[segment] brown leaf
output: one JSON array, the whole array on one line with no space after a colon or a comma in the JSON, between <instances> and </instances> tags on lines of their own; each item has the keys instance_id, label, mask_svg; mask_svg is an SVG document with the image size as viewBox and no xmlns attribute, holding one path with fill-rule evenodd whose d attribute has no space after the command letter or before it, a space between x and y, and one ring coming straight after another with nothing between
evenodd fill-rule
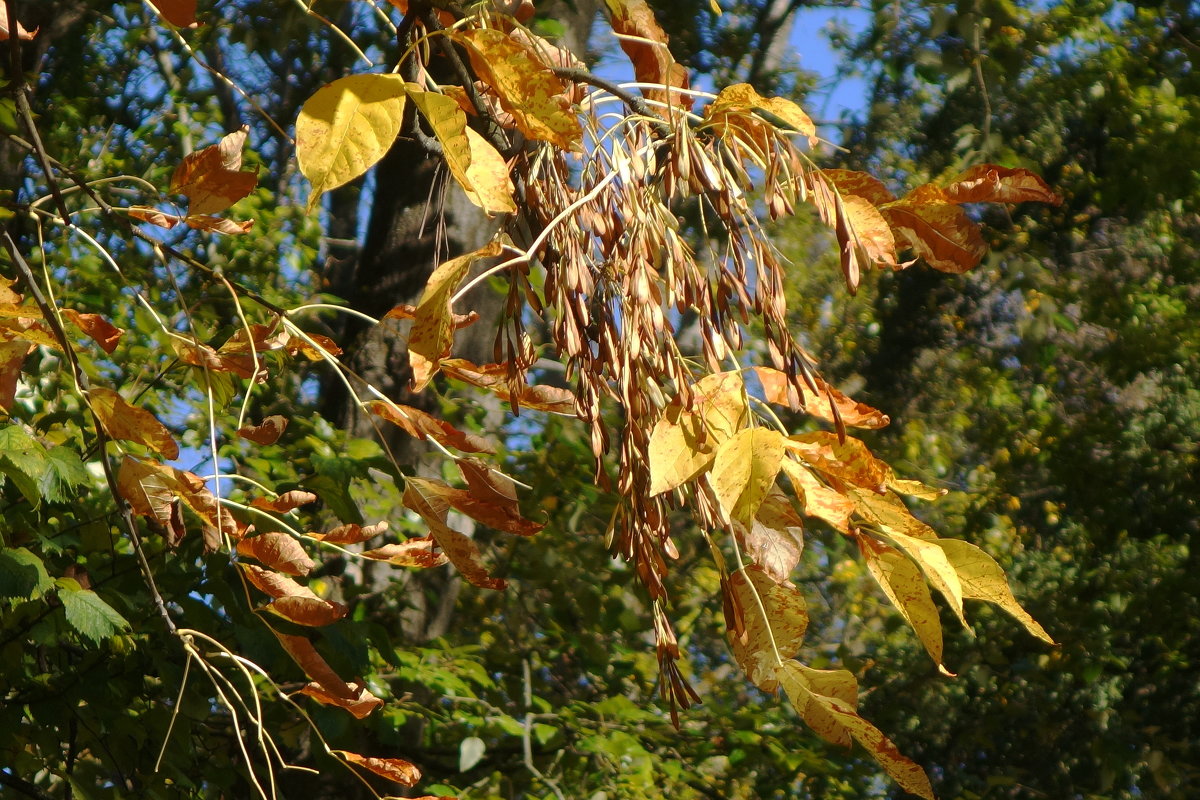
<instances>
[{"instance_id":1,"label":"brown leaf","mask_svg":"<svg viewBox=\"0 0 1200 800\"><path fill-rule=\"evenodd\" d=\"M777 488L773 488L760 507L751 527L740 526L736 528L746 554L760 567L769 578L777 583L785 583L798 563L803 547L803 521L786 496Z\"/></svg>"},{"instance_id":2,"label":"brown leaf","mask_svg":"<svg viewBox=\"0 0 1200 800\"><path fill-rule=\"evenodd\" d=\"M228 134L218 143L187 155L173 173L170 184L170 192L185 195L189 200L188 225L192 225L192 218L215 214L224 210L253 191L257 183L257 172L242 171L242 151L249 132L249 126L244 126L238 131Z\"/></svg>"},{"instance_id":3,"label":"brown leaf","mask_svg":"<svg viewBox=\"0 0 1200 800\"><path fill-rule=\"evenodd\" d=\"M464 452L476 452L495 453L495 447L482 436L461 432L448 423L418 409L405 405L387 403L380 401L372 401L367 407L369 411L393 423L415 438L423 440L430 439Z\"/></svg>"},{"instance_id":4,"label":"brown leaf","mask_svg":"<svg viewBox=\"0 0 1200 800\"><path fill-rule=\"evenodd\" d=\"M105 353L111 354L116 348L122 335L125 331L112 325L100 315L88 313L82 313L72 309L64 308L62 314L101 346Z\"/></svg>"},{"instance_id":5,"label":"brown leaf","mask_svg":"<svg viewBox=\"0 0 1200 800\"><path fill-rule=\"evenodd\" d=\"M317 597L309 588L298 583L291 578L278 572L268 570L247 562L238 561L237 565L255 587L274 598L294 596Z\"/></svg>"},{"instance_id":6,"label":"brown leaf","mask_svg":"<svg viewBox=\"0 0 1200 800\"><path fill-rule=\"evenodd\" d=\"M194 229L230 235L240 235L248 233L253 227L253 220L237 221L210 215L189 215L183 219L187 226Z\"/></svg>"},{"instance_id":7,"label":"brown leaf","mask_svg":"<svg viewBox=\"0 0 1200 800\"><path fill-rule=\"evenodd\" d=\"M357 719L363 719L368 716L376 709L383 706L384 701L356 683L348 683L347 685L356 695L352 699L339 696L326 690L320 683L312 682L300 689L298 693L309 697L325 705L333 705L344 709L350 713Z\"/></svg>"},{"instance_id":8,"label":"brown leaf","mask_svg":"<svg viewBox=\"0 0 1200 800\"><path fill-rule=\"evenodd\" d=\"M219 347L217 352L222 355L261 353L286 348L293 338L277 325L252 324L247 327L240 328Z\"/></svg>"},{"instance_id":9,"label":"brown leaf","mask_svg":"<svg viewBox=\"0 0 1200 800\"><path fill-rule=\"evenodd\" d=\"M152 5L159 10L163 18L172 25L182 28L194 28L199 27L196 18L197 0L150 0Z\"/></svg>"},{"instance_id":10,"label":"brown leaf","mask_svg":"<svg viewBox=\"0 0 1200 800\"><path fill-rule=\"evenodd\" d=\"M35 345L27 341L21 340L0 341L0 407L6 412L10 411L15 398L18 383L25 358L35 349Z\"/></svg>"},{"instance_id":11,"label":"brown leaf","mask_svg":"<svg viewBox=\"0 0 1200 800\"><path fill-rule=\"evenodd\" d=\"M507 584L504 580L491 577L484 566L478 548L472 539L448 527L446 520L450 505L445 496L445 490L452 488L439 482L413 478L407 478L403 498L404 505L421 516L429 527L432 535L452 563L469 582L482 588L501 589Z\"/></svg>"},{"instance_id":12,"label":"brown leaf","mask_svg":"<svg viewBox=\"0 0 1200 800\"><path fill-rule=\"evenodd\" d=\"M144 409L131 405L117 391L97 386L87 390L88 403L109 436L115 439L139 443L170 460L178 458L179 448L169 431L154 415Z\"/></svg>"},{"instance_id":13,"label":"brown leaf","mask_svg":"<svg viewBox=\"0 0 1200 800\"><path fill-rule=\"evenodd\" d=\"M330 750L331 753L340 756L348 762L365 768L378 775L405 786L412 787L420 778L421 774L419 769L414 765L402 759L394 758L382 758L368 757L344 750Z\"/></svg>"},{"instance_id":14,"label":"brown leaf","mask_svg":"<svg viewBox=\"0 0 1200 800\"><path fill-rule=\"evenodd\" d=\"M416 307L410 304L401 304L394 307L385 314L383 319L391 319L412 320L416 318ZM480 319L478 312L470 311L465 314L452 313L452 327L456 330L469 326Z\"/></svg>"},{"instance_id":15,"label":"brown leaf","mask_svg":"<svg viewBox=\"0 0 1200 800\"><path fill-rule=\"evenodd\" d=\"M304 339L295 336L286 343L286 351L293 355L299 353L314 361L321 361L326 357L323 353ZM344 353L331 338L318 334L306 333L307 337L311 339L330 355L335 357Z\"/></svg>"},{"instance_id":16,"label":"brown leaf","mask_svg":"<svg viewBox=\"0 0 1200 800\"><path fill-rule=\"evenodd\" d=\"M220 507L202 479L191 473L153 462L139 460L126 455L118 472L118 491L129 504L135 514L153 519L168 530L168 542L173 547L184 534L183 520L179 501L188 506L206 525L223 532L234 539L240 537L247 528L238 522L226 508Z\"/></svg>"},{"instance_id":17,"label":"brown leaf","mask_svg":"<svg viewBox=\"0 0 1200 800\"><path fill-rule=\"evenodd\" d=\"M953 273L964 273L978 265L987 249L978 227L955 202L951 202L941 189L927 184L914 190L900 200L881 207L880 212L887 221L900 243L905 244L937 270Z\"/></svg>"},{"instance_id":18,"label":"brown leaf","mask_svg":"<svg viewBox=\"0 0 1200 800\"><path fill-rule=\"evenodd\" d=\"M315 596L297 595L289 595L275 599L268 605L267 609L295 623L310 627L321 627L329 625L345 617L349 609L343 604L322 599Z\"/></svg>"},{"instance_id":19,"label":"brown leaf","mask_svg":"<svg viewBox=\"0 0 1200 800\"><path fill-rule=\"evenodd\" d=\"M256 498L250 503L251 507L282 513L285 513L301 506L317 502L318 496L310 492L298 490L291 490L271 500L264 498Z\"/></svg>"},{"instance_id":20,"label":"brown leaf","mask_svg":"<svg viewBox=\"0 0 1200 800\"><path fill-rule=\"evenodd\" d=\"M786 373L772 368L758 367L753 369L762 384L766 402L792 407L829 422L836 422L839 417L844 425L868 429L876 429L884 427L890 423L890 417L878 410L853 400L825 382L819 375L812 376L821 395L813 395L808 391L802 391L798 406L793 404L790 394L791 382ZM836 416L830 407L831 403L837 409Z\"/></svg>"},{"instance_id":21,"label":"brown leaf","mask_svg":"<svg viewBox=\"0 0 1200 800\"><path fill-rule=\"evenodd\" d=\"M288 425L288 419L280 415L272 415L267 417L258 425L244 426L237 431L238 436L263 446L274 444L282 434Z\"/></svg>"},{"instance_id":22,"label":"brown leaf","mask_svg":"<svg viewBox=\"0 0 1200 800\"><path fill-rule=\"evenodd\" d=\"M349 700L356 700L359 693L337 675L325 660L316 650L309 639L305 637L281 633L272 629L285 650L300 667L308 677L314 681L329 695Z\"/></svg>"},{"instance_id":23,"label":"brown leaf","mask_svg":"<svg viewBox=\"0 0 1200 800\"><path fill-rule=\"evenodd\" d=\"M508 364L476 365L463 359L445 359L440 365L442 371L448 376L490 391L513 406L569 416L576 416L575 396L569 390L553 386L520 384L514 394L508 380Z\"/></svg>"},{"instance_id":24,"label":"brown leaf","mask_svg":"<svg viewBox=\"0 0 1200 800\"><path fill-rule=\"evenodd\" d=\"M10 25L7 14L7 4L0 1L0 41L7 41L10 37ZM36 28L31 32L27 30L17 20L16 25L16 37L20 40L32 40L36 35L38 31Z\"/></svg>"},{"instance_id":25,"label":"brown leaf","mask_svg":"<svg viewBox=\"0 0 1200 800\"><path fill-rule=\"evenodd\" d=\"M688 71L675 61L668 47L669 38L657 21L651 8L644 0L604 0L610 14L610 22L615 33L621 36L637 37L651 41L641 41L625 38L619 39L620 46L632 63L637 81L685 89L689 88ZM674 107L690 110L692 106L692 98L685 94L650 89L643 90L647 98L661 102L668 102Z\"/></svg>"},{"instance_id":26,"label":"brown leaf","mask_svg":"<svg viewBox=\"0 0 1200 800\"><path fill-rule=\"evenodd\" d=\"M161 227L171 229L183 221L183 217L174 214L170 214L147 206L132 206L127 209L129 217Z\"/></svg>"},{"instance_id":27,"label":"brown leaf","mask_svg":"<svg viewBox=\"0 0 1200 800\"><path fill-rule=\"evenodd\" d=\"M943 189L947 198L954 203L983 202L1018 203L1023 202L1042 202L1060 206L1064 199L1052 190L1041 177L1030 171L1022 168L1008 168L990 164L981 164L964 171L950 181Z\"/></svg>"},{"instance_id":28,"label":"brown leaf","mask_svg":"<svg viewBox=\"0 0 1200 800\"><path fill-rule=\"evenodd\" d=\"M244 379L252 379L258 372L260 381L265 379L265 374L255 368L255 361L248 355L226 355L220 354L210 346L194 339L190 341L175 337L171 337L171 345L182 363L218 372L228 372Z\"/></svg>"},{"instance_id":29,"label":"brown leaf","mask_svg":"<svg viewBox=\"0 0 1200 800\"><path fill-rule=\"evenodd\" d=\"M388 521L380 521L379 523L369 526L361 526L357 524L348 524L339 526L325 533L310 533L311 538L333 544L356 544L366 541L383 532L388 528Z\"/></svg>"},{"instance_id":30,"label":"brown leaf","mask_svg":"<svg viewBox=\"0 0 1200 800\"><path fill-rule=\"evenodd\" d=\"M444 553L436 552L437 542L431 537L412 538L400 543L388 544L378 548L361 552L361 557L377 561L384 561L395 566L421 568L430 568L443 565L448 562L448 558Z\"/></svg>"},{"instance_id":31,"label":"brown leaf","mask_svg":"<svg viewBox=\"0 0 1200 800\"><path fill-rule=\"evenodd\" d=\"M244 539L237 543L237 550L239 554L252 557L272 568L290 575L306 575L316 566L302 546L290 535L278 532L268 532Z\"/></svg>"}]
</instances>

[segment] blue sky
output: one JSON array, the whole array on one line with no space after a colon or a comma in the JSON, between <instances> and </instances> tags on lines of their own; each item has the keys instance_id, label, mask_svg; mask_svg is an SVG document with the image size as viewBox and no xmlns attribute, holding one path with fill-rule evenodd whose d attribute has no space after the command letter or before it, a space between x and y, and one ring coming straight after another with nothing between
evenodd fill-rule
<instances>
[{"instance_id":1,"label":"blue sky","mask_svg":"<svg viewBox=\"0 0 1200 800\"><path fill-rule=\"evenodd\" d=\"M856 111L865 107L867 83L861 78L844 78L839 80L836 74L838 55L832 50L826 31L829 26L841 24L856 32L865 29L871 12L865 9L839 9L813 8L799 11L790 40L798 55L801 67L820 75L817 93L810 98L808 113L816 120L836 120L845 110Z\"/></svg>"}]
</instances>

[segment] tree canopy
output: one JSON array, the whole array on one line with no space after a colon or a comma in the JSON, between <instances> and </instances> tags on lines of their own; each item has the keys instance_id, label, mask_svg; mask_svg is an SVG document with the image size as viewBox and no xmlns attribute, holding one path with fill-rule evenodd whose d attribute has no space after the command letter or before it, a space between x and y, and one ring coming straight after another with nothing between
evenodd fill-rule
<instances>
[{"instance_id":1,"label":"tree canopy","mask_svg":"<svg viewBox=\"0 0 1200 800\"><path fill-rule=\"evenodd\" d=\"M0 99L3 247L0 464L5 508L0 570L4 657L0 784L25 796L524 796L553 797L861 796L883 792L878 769L905 792L934 796L927 770L907 755L956 737L910 704L888 730L857 711L866 660L846 645L841 589L849 570L871 576L923 653L924 667L888 638L877 673L949 675L942 616L964 625L976 599L1007 612L1003 628L984 612L984 648L1039 647L1044 662L1069 658L1019 603L989 548L1010 538L944 538L909 508L947 492L908 475L995 462L987 451L902 449L930 419L908 381L926 340L905 329L951 287L928 276L972 272L1014 213L1047 254L1064 247L1048 220L1076 219L1081 189L1068 183L1067 204L1004 137L1025 129L988 109L967 153L930 122L927 147L889 117L874 118L854 145L879 177L831 161L799 99L804 81L779 82L778 42L795 4L685 7L700 22L680 39L695 85L651 7L637 0L563 6L435 3L20 3L2 0L6 94ZM896 117L914 127L944 99L912 94L906 42L922 35L885 25L879 98L891 91ZM870 283L879 325L897 329L876 350L813 319L831 292L854 291ZM812 352L841 343L863 354L872 406L844 393ZM959 376L951 354L937 400L964 406L993 374ZM1034 475L995 471L987 491L1032 504ZM933 774L951 793L979 778L961 752ZM973 528L987 504L952 500L942 532ZM844 289L835 289L805 257L825 246ZM1110 190L1105 215L1155 206ZM914 404L893 438L877 432L902 401ZM900 448L901 470L874 455L875 443ZM919 718L921 731L898 749L890 738ZM770 705L777 693L816 736ZM992 424L1014 426L1014 398Z\"/></svg>"}]
</instances>

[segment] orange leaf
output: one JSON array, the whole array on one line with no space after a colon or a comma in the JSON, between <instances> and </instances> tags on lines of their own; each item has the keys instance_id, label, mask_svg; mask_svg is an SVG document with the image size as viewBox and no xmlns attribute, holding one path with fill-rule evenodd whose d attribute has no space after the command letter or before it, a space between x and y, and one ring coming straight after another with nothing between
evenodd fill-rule
<instances>
[{"instance_id":1,"label":"orange leaf","mask_svg":"<svg viewBox=\"0 0 1200 800\"><path fill-rule=\"evenodd\" d=\"M310 627L321 627L329 625L345 617L349 609L343 604L325 600L315 596L297 595L289 595L277 598L268 605L267 609L295 623Z\"/></svg>"},{"instance_id":2,"label":"orange leaf","mask_svg":"<svg viewBox=\"0 0 1200 800\"><path fill-rule=\"evenodd\" d=\"M763 386L765 399L771 403L787 405L824 420L835 423L839 417L845 425L869 429L879 429L889 424L890 418L879 410L853 400L828 384L818 376L814 375L813 379L823 396L813 395L808 391L802 391L798 406L793 405L789 390L792 384L784 372L772 368L758 367L753 369ZM830 405L836 408L836 416Z\"/></svg>"},{"instance_id":3,"label":"orange leaf","mask_svg":"<svg viewBox=\"0 0 1200 800\"><path fill-rule=\"evenodd\" d=\"M205 486L204 481L194 474L157 463L135 459L126 454L117 475L118 491L129 504L134 514L154 519L168 531L168 542L172 547L183 537L185 530L179 501L188 506L205 524L206 545L214 549L213 541L220 541L215 531L223 530L226 535L235 538L240 537L246 529L216 499Z\"/></svg>"},{"instance_id":4,"label":"orange leaf","mask_svg":"<svg viewBox=\"0 0 1200 800\"><path fill-rule=\"evenodd\" d=\"M402 759L394 758L382 758L368 757L344 750L332 750L331 753L340 756L348 762L365 768L378 775L405 786L413 786L420 778L421 774L419 769L414 765Z\"/></svg>"},{"instance_id":5,"label":"orange leaf","mask_svg":"<svg viewBox=\"0 0 1200 800\"><path fill-rule=\"evenodd\" d=\"M179 447L166 427L150 412L130 404L116 391L98 386L87 390L88 403L109 436L115 439L134 442L144 445L165 458L172 460L179 457Z\"/></svg>"},{"instance_id":6,"label":"orange leaf","mask_svg":"<svg viewBox=\"0 0 1200 800\"><path fill-rule=\"evenodd\" d=\"M835 486L839 483L862 488L878 493L884 492L892 474L890 467L884 462L874 457L862 441L850 437L840 440L834 433L820 431L791 437L787 440L787 447L811 467L833 481Z\"/></svg>"},{"instance_id":7,"label":"orange leaf","mask_svg":"<svg viewBox=\"0 0 1200 800\"><path fill-rule=\"evenodd\" d=\"M689 87L687 70L675 61L668 47L669 38L657 21L651 8L644 0L604 0L611 16L611 24L615 33L623 37L636 37L650 41L640 41L628 38L619 38L620 46L632 63L637 81L685 89ZM693 106L689 95L675 93L668 95L664 90L643 90L648 99L669 103L673 106L688 110Z\"/></svg>"},{"instance_id":8,"label":"orange leaf","mask_svg":"<svg viewBox=\"0 0 1200 800\"><path fill-rule=\"evenodd\" d=\"M430 568L443 565L449 561L444 553L435 552L438 543L431 537L420 537L362 552L361 557L377 561L384 561L396 566L422 568Z\"/></svg>"},{"instance_id":9,"label":"orange leaf","mask_svg":"<svg viewBox=\"0 0 1200 800\"><path fill-rule=\"evenodd\" d=\"M576 150L582 138L582 130L577 115L566 96L564 83L547 68L531 48L505 33L492 29L474 29L463 31L451 31L451 35L455 42L464 46L468 53L475 73L497 96L503 109L511 114L517 127L526 137L549 142L563 150Z\"/></svg>"},{"instance_id":10,"label":"orange leaf","mask_svg":"<svg viewBox=\"0 0 1200 800\"><path fill-rule=\"evenodd\" d=\"M244 379L254 378L257 371L259 380L266 380L261 370L257 370L253 359L244 355L226 355L220 354L210 346L195 340L189 341L172 336L171 345L182 363L218 372L228 372Z\"/></svg>"},{"instance_id":11,"label":"orange leaf","mask_svg":"<svg viewBox=\"0 0 1200 800\"><path fill-rule=\"evenodd\" d=\"M508 380L508 364L476 365L463 359L448 359L441 362L441 369L448 376L488 390L515 407L521 407L569 416L576 416L575 397L569 390L558 387L539 385L530 386L522 382L516 388L515 394Z\"/></svg>"},{"instance_id":12,"label":"orange leaf","mask_svg":"<svg viewBox=\"0 0 1200 800\"><path fill-rule=\"evenodd\" d=\"M410 304L402 304L396 306L385 314L383 319L390 319L411 320L416 318L416 307ZM469 326L480 319L478 312L470 311L465 314L452 313L452 327L456 330Z\"/></svg>"},{"instance_id":13,"label":"orange leaf","mask_svg":"<svg viewBox=\"0 0 1200 800\"><path fill-rule=\"evenodd\" d=\"M241 540L237 545L238 554L249 556L281 572L291 575L306 575L316 566L302 546L290 535L277 532L269 532Z\"/></svg>"},{"instance_id":14,"label":"orange leaf","mask_svg":"<svg viewBox=\"0 0 1200 800\"><path fill-rule=\"evenodd\" d=\"M899 242L911 247L915 253L937 270L953 273L964 273L978 265L987 249L978 227L955 202L950 202L942 190L927 184L916 189L900 200L881 207L880 212L891 227Z\"/></svg>"},{"instance_id":15,"label":"orange leaf","mask_svg":"<svg viewBox=\"0 0 1200 800\"><path fill-rule=\"evenodd\" d=\"M189 226L193 217L218 213L249 194L257 184L257 173L242 170L242 152L249 130L247 125L227 135L218 143L187 155L173 173L170 185L170 192L185 195L189 200Z\"/></svg>"},{"instance_id":16,"label":"orange leaf","mask_svg":"<svg viewBox=\"0 0 1200 800\"><path fill-rule=\"evenodd\" d=\"M388 528L388 524L385 520L374 525L368 526L362 526L355 524L348 524L339 526L325 533L310 533L311 538L333 544L356 544L366 541L383 532Z\"/></svg>"},{"instance_id":17,"label":"orange leaf","mask_svg":"<svg viewBox=\"0 0 1200 800\"><path fill-rule=\"evenodd\" d=\"M196 18L197 0L151 0L151 4L159 10L163 18L172 25L182 28L192 28L199 27Z\"/></svg>"},{"instance_id":18,"label":"orange leaf","mask_svg":"<svg viewBox=\"0 0 1200 800\"><path fill-rule=\"evenodd\" d=\"M782 466L782 470L789 479L803 507L803 514L823 520L839 531L848 534L850 519L856 509L853 501L839 493L823 485L809 469L789 458L784 458Z\"/></svg>"},{"instance_id":19,"label":"orange leaf","mask_svg":"<svg viewBox=\"0 0 1200 800\"><path fill-rule=\"evenodd\" d=\"M251 507L282 513L285 513L301 506L313 503L318 500L318 496L310 492L298 490L291 490L271 500L264 498L256 498L250 503Z\"/></svg>"},{"instance_id":20,"label":"orange leaf","mask_svg":"<svg viewBox=\"0 0 1200 800\"><path fill-rule=\"evenodd\" d=\"M854 195L864 198L873 204L877 206L891 202L896 199L881 181L868 173L841 169L824 169L819 172L843 195Z\"/></svg>"},{"instance_id":21,"label":"orange leaf","mask_svg":"<svg viewBox=\"0 0 1200 800\"><path fill-rule=\"evenodd\" d=\"M368 406L369 411L397 425L410 435L421 440L431 439L449 447L453 447L464 452L476 452L495 453L495 447L481 436L465 433L421 410L405 405L387 403L380 401L373 401Z\"/></svg>"},{"instance_id":22,"label":"orange leaf","mask_svg":"<svg viewBox=\"0 0 1200 800\"><path fill-rule=\"evenodd\" d=\"M309 697L325 705L333 705L344 709L350 713L357 719L363 719L368 716L376 709L383 705L384 701L356 683L350 683L346 684L356 696L352 698L346 698L327 691L320 683L312 682L300 689L298 693Z\"/></svg>"},{"instance_id":23,"label":"orange leaf","mask_svg":"<svg viewBox=\"0 0 1200 800\"><path fill-rule=\"evenodd\" d=\"M304 339L296 337L289 340L286 346L286 351L293 355L299 353L314 361L321 361L326 357L323 353ZM307 337L311 339L330 355L335 357L342 354L342 350L331 338L318 334L306 333Z\"/></svg>"},{"instance_id":24,"label":"orange leaf","mask_svg":"<svg viewBox=\"0 0 1200 800\"><path fill-rule=\"evenodd\" d=\"M1020 168L1008 168L990 164L981 164L962 172L943 188L946 197L954 203L983 202L1018 203L1023 202L1042 202L1060 206L1064 199L1052 190L1041 177L1028 170Z\"/></svg>"},{"instance_id":25,"label":"orange leaf","mask_svg":"<svg viewBox=\"0 0 1200 800\"><path fill-rule=\"evenodd\" d=\"M238 436L263 446L274 444L282 434L288 425L288 420L281 415L272 415L267 417L258 425L244 426L237 431Z\"/></svg>"},{"instance_id":26,"label":"orange leaf","mask_svg":"<svg viewBox=\"0 0 1200 800\"><path fill-rule=\"evenodd\" d=\"M61 310L64 316L100 345L104 352L111 354L115 350L120 339L125 331L112 325L100 315L87 313L81 313L73 309L66 308Z\"/></svg>"}]
</instances>

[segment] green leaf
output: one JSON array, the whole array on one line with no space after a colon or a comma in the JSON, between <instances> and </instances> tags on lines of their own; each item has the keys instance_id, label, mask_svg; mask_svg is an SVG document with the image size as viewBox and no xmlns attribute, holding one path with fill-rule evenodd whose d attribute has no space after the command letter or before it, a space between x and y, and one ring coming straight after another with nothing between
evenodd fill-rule
<instances>
[{"instance_id":1,"label":"green leaf","mask_svg":"<svg viewBox=\"0 0 1200 800\"><path fill-rule=\"evenodd\" d=\"M0 551L0 597L26 600L38 598L54 585L40 558L24 547L12 549L7 548Z\"/></svg>"},{"instance_id":2,"label":"green leaf","mask_svg":"<svg viewBox=\"0 0 1200 800\"><path fill-rule=\"evenodd\" d=\"M39 489L38 479L46 469L46 451L43 445L31 436L19 424L12 424L0 430L0 471L9 477L32 506L36 509L40 504L42 495Z\"/></svg>"},{"instance_id":3,"label":"green leaf","mask_svg":"<svg viewBox=\"0 0 1200 800\"><path fill-rule=\"evenodd\" d=\"M77 453L69 448L55 445L46 452L46 469L39 477L38 484L42 495L50 502L64 502L74 495L75 488L88 483L89 477L85 465Z\"/></svg>"},{"instance_id":4,"label":"green leaf","mask_svg":"<svg viewBox=\"0 0 1200 800\"><path fill-rule=\"evenodd\" d=\"M63 605L68 623L80 634L97 643L131 627L129 623L115 610L104 601L93 591L82 589L73 578L59 578L54 583L59 589L58 596Z\"/></svg>"}]
</instances>

